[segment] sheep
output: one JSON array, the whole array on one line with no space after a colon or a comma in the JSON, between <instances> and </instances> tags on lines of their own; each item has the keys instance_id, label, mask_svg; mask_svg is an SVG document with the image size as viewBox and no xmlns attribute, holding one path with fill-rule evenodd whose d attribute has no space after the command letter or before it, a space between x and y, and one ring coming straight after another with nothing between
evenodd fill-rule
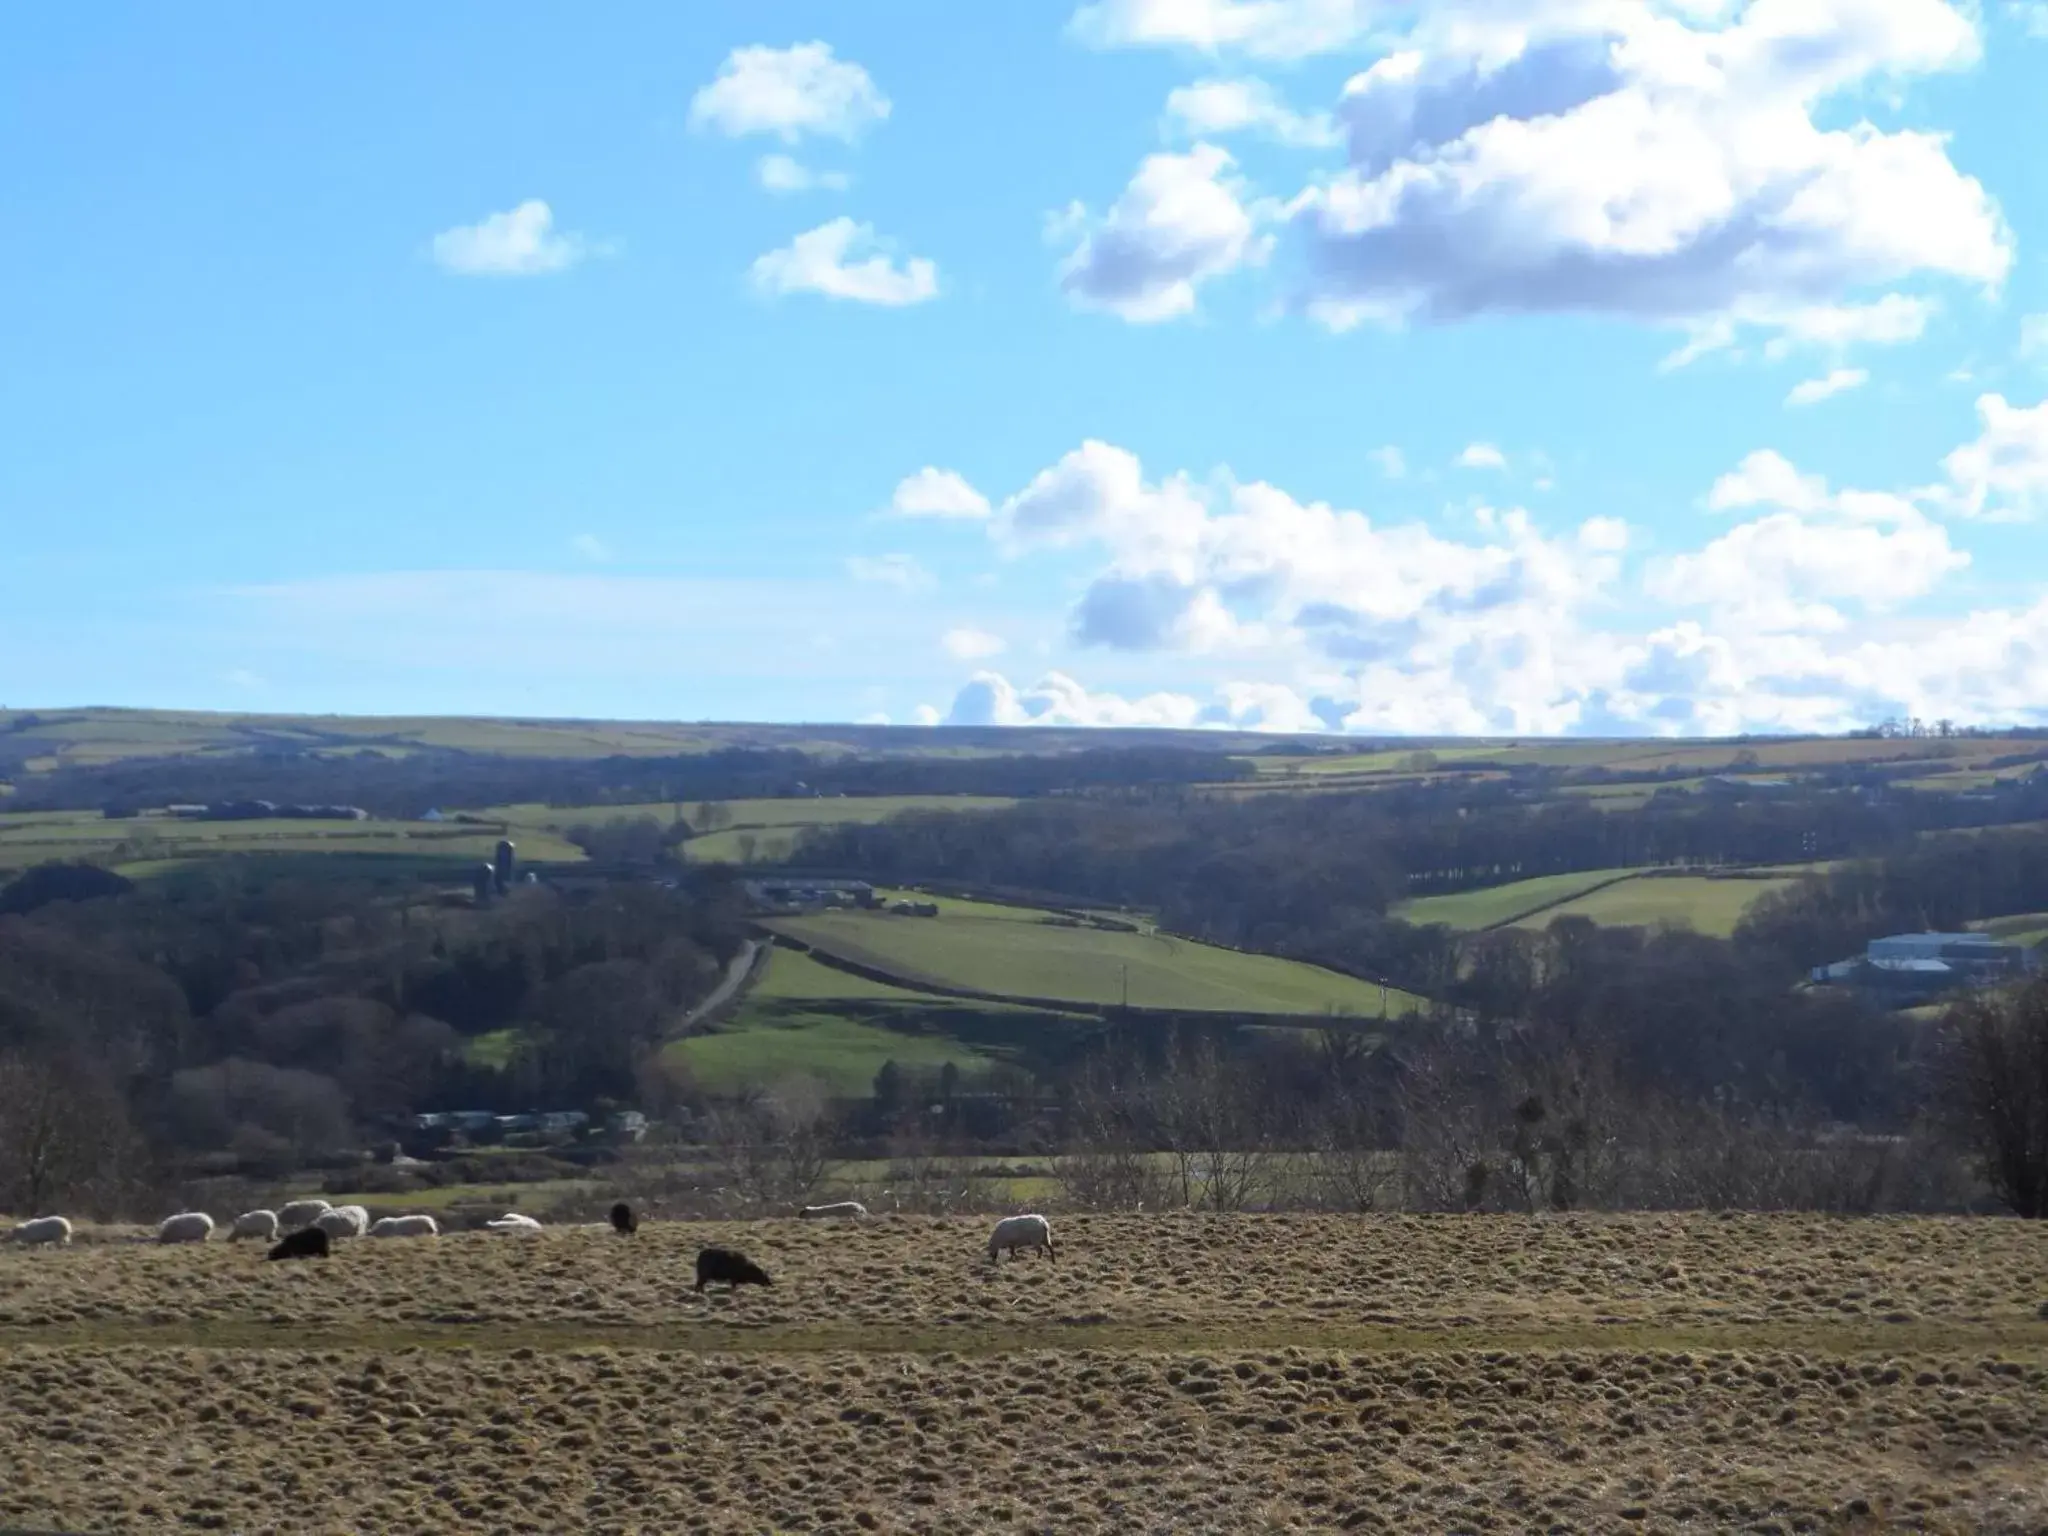
<instances>
[{"instance_id":1,"label":"sheep","mask_svg":"<svg viewBox=\"0 0 2048 1536\"><path fill-rule=\"evenodd\" d=\"M363 1236L369 1225L368 1213L364 1208L352 1205L332 1208L320 1214L313 1223L314 1227L324 1231L332 1238L350 1238Z\"/></svg>"},{"instance_id":2,"label":"sheep","mask_svg":"<svg viewBox=\"0 0 2048 1536\"><path fill-rule=\"evenodd\" d=\"M866 1219L869 1215L867 1208L860 1202L851 1200L816 1206L806 1206L801 1209L800 1216L807 1219L834 1218Z\"/></svg>"},{"instance_id":3,"label":"sheep","mask_svg":"<svg viewBox=\"0 0 2048 1536\"><path fill-rule=\"evenodd\" d=\"M628 1203L621 1201L612 1206L609 1213L610 1224L616 1232L622 1235L630 1235L637 1231L638 1219Z\"/></svg>"},{"instance_id":4,"label":"sheep","mask_svg":"<svg viewBox=\"0 0 2048 1536\"><path fill-rule=\"evenodd\" d=\"M417 1214L381 1218L370 1227L368 1235L373 1238L398 1238L428 1236L438 1236L439 1230L438 1225L432 1215Z\"/></svg>"},{"instance_id":5,"label":"sheep","mask_svg":"<svg viewBox=\"0 0 2048 1536\"><path fill-rule=\"evenodd\" d=\"M278 1212L279 1227L286 1232L310 1226L322 1215L333 1208L327 1200L316 1198L308 1198L288 1202Z\"/></svg>"},{"instance_id":6,"label":"sheep","mask_svg":"<svg viewBox=\"0 0 2048 1536\"><path fill-rule=\"evenodd\" d=\"M12 1241L26 1245L45 1245L64 1246L69 1244L73 1235L72 1222L61 1216L47 1216L23 1222L14 1227L10 1235Z\"/></svg>"},{"instance_id":7,"label":"sheep","mask_svg":"<svg viewBox=\"0 0 2048 1536\"><path fill-rule=\"evenodd\" d=\"M542 1225L536 1218L517 1212L509 1212L500 1217L486 1222L486 1228L493 1231L512 1233L536 1232L542 1230Z\"/></svg>"},{"instance_id":8,"label":"sheep","mask_svg":"<svg viewBox=\"0 0 2048 1536\"><path fill-rule=\"evenodd\" d=\"M267 1255L267 1260L288 1260L304 1258L328 1258L331 1250L331 1242L328 1232L320 1226L315 1225L298 1229L287 1234L271 1248Z\"/></svg>"},{"instance_id":9,"label":"sheep","mask_svg":"<svg viewBox=\"0 0 2048 1536\"><path fill-rule=\"evenodd\" d=\"M1024 1214L1005 1218L997 1223L989 1238L988 1252L991 1262L997 1261L999 1252L1009 1252L1014 1258L1019 1250L1041 1249L1049 1259L1056 1259L1050 1225L1044 1215Z\"/></svg>"},{"instance_id":10,"label":"sheep","mask_svg":"<svg viewBox=\"0 0 2048 1536\"><path fill-rule=\"evenodd\" d=\"M278 1236L279 1220L274 1212L262 1209L242 1213L233 1222L229 1236L231 1242L247 1237L273 1242Z\"/></svg>"},{"instance_id":11,"label":"sheep","mask_svg":"<svg viewBox=\"0 0 2048 1536\"><path fill-rule=\"evenodd\" d=\"M725 1283L732 1291L744 1283L772 1287L773 1281L765 1271L738 1252L719 1248L706 1248L699 1251L696 1260L696 1290L701 1293L713 1281Z\"/></svg>"},{"instance_id":12,"label":"sheep","mask_svg":"<svg viewBox=\"0 0 2048 1536\"><path fill-rule=\"evenodd\" d=\"M157 1242L167 1244L174 1243L205 1242L210 1238L215 1224L210 1216L202 1212L182 1212L163 1219L157 1230Z\"/></svg>"}]
</instances>

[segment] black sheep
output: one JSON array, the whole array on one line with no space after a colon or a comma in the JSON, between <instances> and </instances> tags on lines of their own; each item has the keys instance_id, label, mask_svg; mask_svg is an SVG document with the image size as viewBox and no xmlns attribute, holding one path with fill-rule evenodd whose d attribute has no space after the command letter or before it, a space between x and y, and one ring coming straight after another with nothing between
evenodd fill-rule
<instances>
[{"instance_id":1,"label":"black sheep","mask_svg":"<svg viewBox=\"0 0 2048 1536\"><path fill-rule=\"evenodd\" d=\"M637 1231L638 1219L629 1204L623 1201L614 1204L611 1208L609 1214L610 1223L616 1232L623 1235L630 1235Z\"/></svg>"},{"instance_id":2,"label":"black sheep","mask_svg":"<svg viewBox=\"0 0 2048 1536\"><path fill-rule=\"evenodd\" d=\"M267 1256L267 1260L284 1260L302 1258L327 1258L330 1253L330 1238L327 1231L317 1226L308 1226L288 1234L272 1247Z\"/></svg>"},{"instance_id":3,"label":"black sheep","mask_svg":"<svg viewBox=\"0 0 2048 1536\"><path fill-rule=\"evenodd\" d=\"M735 1251L718 1248L705 1248L698 1253L696 1261L696 1290L701 1293L709 1282L724 1282L735 1291L740 1284L753 1284L772 1287L773 1281L767 1273L743 1255Z\"/></svg>"}]
</instances>

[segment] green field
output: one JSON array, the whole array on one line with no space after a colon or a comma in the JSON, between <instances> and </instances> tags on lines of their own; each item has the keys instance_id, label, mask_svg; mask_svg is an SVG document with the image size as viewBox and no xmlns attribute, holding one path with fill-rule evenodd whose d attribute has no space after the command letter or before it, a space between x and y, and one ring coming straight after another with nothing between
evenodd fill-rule
<instances>
[{"instance_id":1,"label":"green field","mask_svg":"<svg viewBox=\"0 0 2048 1536\"><path fill-rule=\"evenodd\" d=\"M1765 895L1793 884L1793 877L1751 878L1727 877L1637 875L1522 919L1514 926L1541 927L1562 916L1586 917L1603 926L1681 926L1709 936L1728 937L1751 905Z\"/></svg>"},{"instance_id":2,"label":"green field","mask_svg":"<svg viewBox=\"0 0 2048 1536\"><path fill-rule=\"evenodd\" d=\"M688 862L773 862L788 858L802 832L809 827L876 823L910 811L960 812L1006 809L1018 803L1012 798L964 795L798 797L716 801L718 827L683 844L683 854ZM700 821L703 802L655 802L567 806L516 804L495 806L471 813L508 824L516 838L539 835L557 838L572 827L651 819L665 827L678 819L693 823Z\"/></svg>"},{"instance_id":3,"label":"green field","mask_svg":"<svg viewBox=\"0 0 2048 1536\"><path fill-rule=\"evenodd\" d=\"M849 910L774 920L769 927L837 955L888 972L910 986L933 985L1091 1005L1128 1004L1153 1008L1377 1017L1382 1011L1378 987L1319 968L1266 955L1245 954L1154 933L1115 932L1058 921L1035 909L946 901L936 919ZM1393 1015L1410 1012L1418 1002L1406 994L1390 991L1385 1006Z\"/></svg>"},{"instance_id":4,"label":"green field","mask_svg":"<svg viewBox=\"0 0 2048 1536\"><path fill-rule=\"evenodd\" d=\"M291 819L207 822L153 816L110 820L94 812L0 813L0 869L18 869L49 860L87 860L123 870L153 871L201 859L244 854L318 854L404 856L468 864L489 859L499 835L493 830L446 823L367 821L315 821ZM521 859L545 863L582 861L582 851L556 837L538 831L518 837Z\"/></svg>"},{"instance_id":5,"label":"green field","mask_svg":"<svg viewBox=\"0 0 2048 1536\"><path fill-rule=\"evenodd\" d=\"M919 1003L934 1002L932 995L890 985L829 967L805 954L777 946L771 950L766 966L748 994L750 1001L811 1002L826 1000L884 1001Z\"/></svg>"},{"instance_id":6,"label":"green field","mask_svg":"<svg viewBox=\"0 0 2048 1536\"><path fill-rule=\"evenodd\" d=\"M1416 925L1442 924L1460 930L1476 930L1505 925L1578 896L1601 885L1630 877L1635 872L1624 869L1608 869L1536 877L1495 886L1438 896L1421 897L1400 903L1390 909L1390 915Z\"/></svg>"}]
</instances>

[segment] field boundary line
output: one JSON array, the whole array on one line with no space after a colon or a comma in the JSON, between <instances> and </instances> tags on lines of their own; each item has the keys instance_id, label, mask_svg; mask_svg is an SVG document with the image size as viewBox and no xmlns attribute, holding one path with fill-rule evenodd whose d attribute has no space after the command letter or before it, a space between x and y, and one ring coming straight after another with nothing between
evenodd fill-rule
<instances>
[{"instance_id":1,"label":"field boundary line","mask_svg":"<svg viewBox=\"0 0 2048 1536\"><path fill-rule=\"evenodd\" d=\"M870 1323L750 1324L740 1318L684 1318L648 1325L482 1320L315 1325L240 1321L130 1322L0 1327L0 1356L36 1349L129 1348L247 1351L400 1350L413 1348L494 1354L524 1349L552 1353L597 1349L698 1354L994 1355L1101 1351L1144 1354L1305 1350L1396 1355L1475 1349L1532 1352L1633 1351L1787 1351L1841 1355L1945 1355L1994 1353L2048 1362L2048 1322L2016 1316L2009 1321L1876 1320L1728 1321L1620 1318L1542 1325L1463 1318L1330 1322L1313 1320L1118 1323L1094 1313L1035 1322L889 1327Z\"/></svg>"}]
</instances>

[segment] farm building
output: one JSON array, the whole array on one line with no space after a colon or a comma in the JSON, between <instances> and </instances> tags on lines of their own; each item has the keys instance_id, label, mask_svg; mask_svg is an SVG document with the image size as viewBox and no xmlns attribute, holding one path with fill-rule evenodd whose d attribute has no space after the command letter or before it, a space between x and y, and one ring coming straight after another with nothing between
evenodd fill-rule
<instances>
[{"instance_id":1,"label":"farm building","mask_svg":"<svg viewBox=\"0 0 2048 1536\"><path fill-rule=\"evenodd\" d=\"M802 877L748 881L745 886L746 894L757 906L783 911L812 909L835 906L876 907L879 899L872 885L865 881Z\"/></svg>"},{"instance_id":2,"label":"farm building","mask_svg":"<svg viewBox=\"0 0 2048 1536\"><path fill-rule=\"evenodd\" d=\"M1993 984L2034 970L2034 952L1983 933L1927 933L1888 936L1870 940L1863 955L1813 969L1813 981L1922 997L1958 987Z\"/></svg>"}]
</instances>

